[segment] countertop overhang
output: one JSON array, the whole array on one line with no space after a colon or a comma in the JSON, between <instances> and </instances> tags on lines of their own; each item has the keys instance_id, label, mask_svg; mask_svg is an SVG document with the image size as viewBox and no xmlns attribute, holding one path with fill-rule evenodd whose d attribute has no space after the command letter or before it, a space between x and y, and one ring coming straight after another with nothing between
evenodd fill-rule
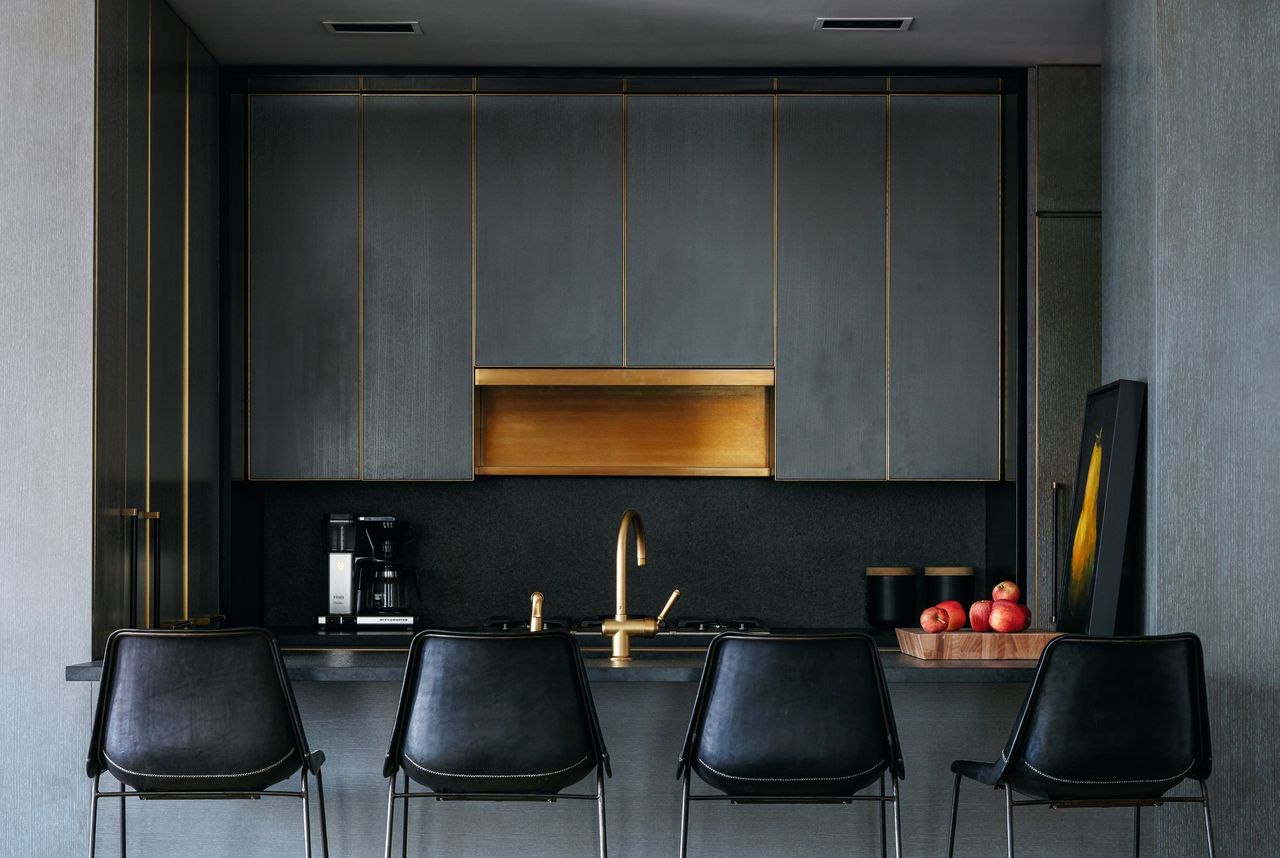
<instances>
[{"instance_id":1,"label":"countertop overhang","mask_svg":"<svg viewBox=\"0 0 1280 858\"><path fill-rule=\"evenodd\" d=\"M401 651L324 650L320 651L284 651L283 657L290 679L295 682L402 682L408 653ZM897 684L922 683L1027 683L1034 675L1037 662L1032 660L922 660L894 651L884 651L881 658L887 682ZM632 661L624 666L613 665L607 657L583 654L589 682L637 682L692 683L699 681L706 657L698 653L670 653L651 649L636 653ZM97 682L101 676L101 661L90 661L66 666L66 680Z\"/></svg>"}]
</instances>

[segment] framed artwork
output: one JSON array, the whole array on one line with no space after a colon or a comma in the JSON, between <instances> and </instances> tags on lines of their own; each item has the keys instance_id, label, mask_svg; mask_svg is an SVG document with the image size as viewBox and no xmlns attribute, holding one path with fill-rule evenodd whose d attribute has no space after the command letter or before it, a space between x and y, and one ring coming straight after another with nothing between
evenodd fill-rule
<instances>
[{"instance_id":1,"label":"framed artwork","mask_svg":"<svg viewBox=\"0 0 1280 858\"><path fill-rule=\"evenodd\" d=\"M1057 631L1104 636L1114 634L1145 395L1146 383L1129 380L1120 380L1088 392L1086 403L1067 539L1067 557L1059 593Z\"/></svg>"}]
</instances>

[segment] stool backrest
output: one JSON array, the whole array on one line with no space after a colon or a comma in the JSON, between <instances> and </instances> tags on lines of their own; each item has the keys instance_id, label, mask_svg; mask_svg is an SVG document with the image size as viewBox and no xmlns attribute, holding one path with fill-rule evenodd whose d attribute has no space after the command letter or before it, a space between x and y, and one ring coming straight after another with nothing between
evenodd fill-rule
<instances>
[{"instance_id":1,"label":"stool backrest","mask_svg":"<svg viewBox=\"0 0 1280 858\"><path fill-rule=\"evenodd\" d=\"M719 763L732 769L748 770L778 777L801 778L816 770L860 771L886 767L900 778L905 774L892 708L876 646L871 637L861 634L802 635L764 635L725 633L711 641L680 764L681 771L697 757L711 767Z\"/></svg>"},{"instance_id":2,"label":"stool backrest","mask_svg":"<svg viewBox=\"0 0 1280 858\"><path fill-rule=\"evenodd\" d=\"M1160 781L1208 777L1212 765L1202 649L1199 639L1190 633L1165 636L1116 638L1066 636L1055 639L1044 649L1036 675L1003 755L1007 765L1025 764L1043 776L1074 783L1129 781Z\"/></svg>"},{"instance_id":3,"label":"stool backrest","mask_svg":"<svg viewBox=\"0 0 1280 858\"><path fill-rule=\"evenodd\" d=\"M412 642L398 713L383 773L389 778L408 756L413 765L463 778L498 772L553 772L574 768L585 758L608 771L608 758L577 645L570 633L556 630L536 633L474 634L428 631L418 634Z\"/></svg>"},{"instance_id":4,"label":"stool backrest","mask_svg":"<svg viewBox=\"0 0 1280 858\"><path fill-rule=\"evenodd\" d=\"M159 776L178 775L189 778L195 789L203 772L248 771L279 765L292 753L299 764L308 760L308 749L293 696L273 636L261 628L192 631L118 630L107 641L100 692L88 760L90 777L107 769L107 757L117 769Z\"/></svg>"}]
</instances>

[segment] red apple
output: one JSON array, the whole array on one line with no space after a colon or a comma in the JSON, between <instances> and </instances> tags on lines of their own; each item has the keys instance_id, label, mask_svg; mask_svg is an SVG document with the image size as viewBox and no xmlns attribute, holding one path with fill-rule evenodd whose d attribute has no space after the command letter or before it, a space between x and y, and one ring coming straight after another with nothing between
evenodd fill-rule
<instances>
[{"instance_id":1,"label":"red apple","mask_svg":"<svg viewBox=\"0 0 1280 858\"><path fill-rule=\"evenodd\" d=\"M1026 627L1028 620L1028 613L1024 613L1025 609L1017 603L1009 600L1000 600L994 602L990 612L989 622L992 630L1003 633L1020 631Z\"/></svg>"},{"instance_id":2,"label":"red apple","mask_svg":"<svg viewBox=\"0 0 1280 858\"><path fill-rule=\"evenodd\" d=\"M1031 626L1032 614L1030 608L1024 604L1019 604L1018 607L1021 608L1024 615L1024 622L1021 630L1025 630Z\"/></svg>"},{"instance_id":3,"label":"red apple","mask_svg":"<svg viewBox=\"0 0 1280 858\"><path fill-rule=\"evenodd\" d=\"M1020 588L1015 582L1006 580L1001 582L994 587L992 593L992 599L995 601L1011 601L1016 603L1020 600L1021 594Z\"/></svg>"},{"instance_id":4,"label":"red apple","mask_svg":"<svg viewBox=\"0 0 1280 858\"><path fill-rule=\"evenodd\" d=\"M964 607L960 602L953 600L949 600L939 603L936 607L946 612L949 616L949 622L946 631L954 631L963 628L966 623L967 616Z\"/></svg>"},{"instance_id":5,"label":"red apple","mask_svg":"<svg viewBox=\"0 0 1280 858\"><path fill-rule=\"evenodd\" d=\"M990 600L980 600L973 603L969 610L969 620L971 628L975 631L982 632L991 630L990 619L991 612L995 603Z\"/></svg>"},{"instance_id":6,"label":"red apple","mask_svg":"<svg viewBox=\"0 0 1280 858\"><path fill-rule=\"evenodd\" d=\"M939 606L935 606L927 609L921 614L920 621L921 628L926 632L932 634L946 631L950 621L950 617L947 611Z\"/></svg>"}]
</instances>

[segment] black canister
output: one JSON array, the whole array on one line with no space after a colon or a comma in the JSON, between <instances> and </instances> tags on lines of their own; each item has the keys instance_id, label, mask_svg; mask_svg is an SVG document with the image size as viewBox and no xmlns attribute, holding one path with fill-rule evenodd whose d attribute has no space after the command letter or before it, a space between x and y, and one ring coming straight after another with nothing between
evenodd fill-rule
<instances>
[{"instance_id":1,"label":"black canister","mask_svg":"<svg viewBox=\"0 0 1280 858\"><path fill-rule=\"evenodd\" d=\"M911 567L866 567L866 610L869 623L876 627L905 627L917 625L919 612L917 607L916 584L916 570Z\"/></svg>"},{"instance_id":2,"label":"black canister","mask_svg":"<svg viewBox=\"0 0 1280 858\"><path fill-rule=\"evenodd\" d=\"M967 611L973 600L975 575L974 567L926 567L924 571L924 580L925 602L921 609L938 604L944 601L954 600L962 604Z\"/></svg>"}]
</instances>

